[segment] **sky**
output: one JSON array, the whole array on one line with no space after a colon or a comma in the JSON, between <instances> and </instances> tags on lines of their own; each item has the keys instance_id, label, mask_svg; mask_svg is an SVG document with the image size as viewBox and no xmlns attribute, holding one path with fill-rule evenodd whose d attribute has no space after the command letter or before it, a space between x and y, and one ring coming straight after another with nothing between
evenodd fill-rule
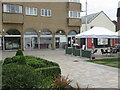
<instances>
[{"instance_id":1,"label":"sky","mask_svg":"<svg viewBox=\"0 0 120 90\"><path fill-rule=\"evenodd\" d=\"M117 20L116 13L117 13L118 3L120 0L87 0L87 13L89 14L96 13L101 11L105 11L103 12L112 20ZM85 10L85 7L86 3L85 5L86 0L80 0L80 1L82 4L82 11L86 11ZM82 12L81 15L82 16L86 15L85 14L85 12Z\"/></svg>"}]
</instances>

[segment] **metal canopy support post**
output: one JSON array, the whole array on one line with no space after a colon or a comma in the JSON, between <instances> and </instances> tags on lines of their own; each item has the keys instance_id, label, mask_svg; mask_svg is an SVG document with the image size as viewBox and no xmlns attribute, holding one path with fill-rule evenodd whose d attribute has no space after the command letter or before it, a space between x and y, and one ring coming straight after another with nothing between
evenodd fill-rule
<instances>
[{"instance_id":1,"label":"metal canopy support post","mask_svg":"<svg viewBox=\"0 0 120 90\"><path fill-rule=\"evenodd\" d=\"M86 1L86 22L85 27L85 31L87 31L87 0ZM87 49L87 37L86 39L86 51Z\"/></svg>"}]
</instances>

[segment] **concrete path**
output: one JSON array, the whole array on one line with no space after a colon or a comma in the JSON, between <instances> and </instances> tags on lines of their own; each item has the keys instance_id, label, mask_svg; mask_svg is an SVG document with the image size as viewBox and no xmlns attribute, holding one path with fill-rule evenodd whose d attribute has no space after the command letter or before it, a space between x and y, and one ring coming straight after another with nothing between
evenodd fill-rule
<instances>
[{"instance_id":1,"label":"concrete path","mask_svg":"<svg viewBox=\"0 0 120 90\"><path fill-rule=\"evenodd\" d=\"M100 65L88 62L86 62L87 58L82 58L74 56L69 55L65 55L64 52L64 50L31 50L27 51L24 51L24 54L27 55L31 55L36 56L52 61L59 63L60 67L62 71L62 75L65 76L69 75L69 79L72 80L73 80L71 84L72 86L76 87L76 82L78 83L81 88L87 88L85 87L94 88L118 88L118 70L117 68L107 67L109 66ZM15 52L3 52L3 58L10 56L14 56L15 54Z\"/></svg>"}]
</instances>

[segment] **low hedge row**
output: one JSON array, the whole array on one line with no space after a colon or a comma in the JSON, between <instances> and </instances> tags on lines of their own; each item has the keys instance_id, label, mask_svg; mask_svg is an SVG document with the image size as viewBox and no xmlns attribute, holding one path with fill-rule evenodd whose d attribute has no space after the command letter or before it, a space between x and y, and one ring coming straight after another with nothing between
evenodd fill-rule
<instances>
[{"instance_id":1,"label":"low hedge row","mask_svg":"<svg viewBox=\"0 0 120 90\"><path fill-rule=\"evenodd\" d=\"M17 63L22 64L26 64L26 60L24 56L12 56L14 57L9 57L5 58L4 63L3 65L11 63Z\"/></svg>"},{"instance_id":2,"label":"low hedge row","mask_svg":"<svg viewBox=\"0 0 120 90\"><path fill-rule=\"evenodd\" d=\"M52 83L53 83L53 79L54 81L57 77L58 76L61 74L61 71L59 67L58 66L54 66L52 67L38 68L34 70L40 74L42 74L42 78L41 76L42 81L41 86L43 87L50 88Z\"/></svg>"},{"instance_id":3,"label":"low hedge row","mask_svg":"<svg viewBox=\"0 0 120 90\"><path fill-rule=\"evenodd\" d=\"M49 67L54 66L59 66L57 63L45 60L46 59L42 59L38 57L32 56L12 56L14 57L9 57L4 60L4 64L15 63L23 64L27 64L35 68Z\"/></svg>"},{"instance_id":4,"label":"low hedge row","mask_svg":"<svg viewBox=\"0 0 120 90\"><path fill-rule=\"evenodd\" d=\"M14 57L9 57L4 60L3 69L3 88L8 88L6 89L11 88L49 88L52 83L52 82L57 76L61 74L61 71L58 64L53 62L49 61L33 56L12 56Z\"/></svg>"},{"instance_id":5,"label":"low hedge row","mask_svg":"<svg viewBox=\"0 0 120 90\"><path fill-rule=\"evenodd\" d=\"M59 67L60 66L51 66L53 67L49 67L39 68L35 69L36 72L40 72L40 73L44 74L45 77L50 76L52 76L54 80L61 72L61 71Z\"/></svg>"},{"instance_id":6,"label":"low hedge row","mask_svg":"<svg viewBox=\"0 0 120 90\"><path fill-rule=\"evenodd\" d=\"M60 66L58 64L54 62L48 61L47 60L36 57L32 56L34 57L30 56L32 58L29 58L29 56L25 56L26 60L26 63L31 66L35 68L49 67L54 66Z\"/></svg>"},{"instance_id":7,"label":"low hedge row","mask_svg":"<svg viewBox=\"0 0 120 90\"><path fill-rule=\"evenodd\" d=\"M4 65L2 69L3 69L2 72L2 88L5 89L10 89L14 88L12 89L28 88L34 88L32 87L37 88L38 88L38 87L40 84L41 83L40 78L37 72L34 71L34 68L30 67L32 66L26 65L19 65L15 63L12 63Z\"/></svg>"}]
</instances>

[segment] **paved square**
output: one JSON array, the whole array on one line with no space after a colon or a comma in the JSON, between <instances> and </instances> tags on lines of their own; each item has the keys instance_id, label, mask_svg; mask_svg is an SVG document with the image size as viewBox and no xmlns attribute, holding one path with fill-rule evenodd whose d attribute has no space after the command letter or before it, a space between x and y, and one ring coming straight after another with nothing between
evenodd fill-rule
<instances>
[{"instance_id":1,"label":"paved square","mask_svg":"<svg viewBox=\"0 0 120 90\"><path fill-rule=\"evenodd\" d=\"M76 82L78 83L81 88L87 88L85 87L94 88L118 88L118 70L117 68L107 67L109 66L100 65L88 62L86 62L87 58L81 58L76 56L66 55L64 52L64 50L27 50L29 51L24 51L24 54L27 55L31 55L39 57L52 61L59 63L60 67L62 71L62 75L66 76L69 75L69 79L73 80L74 81L70 84L75 87L76 87ZM3 51L3 58L11 56L14 56L15 54L15 52L9 52L5 51L4 53Z\"/></svg>"}]
</instances>

